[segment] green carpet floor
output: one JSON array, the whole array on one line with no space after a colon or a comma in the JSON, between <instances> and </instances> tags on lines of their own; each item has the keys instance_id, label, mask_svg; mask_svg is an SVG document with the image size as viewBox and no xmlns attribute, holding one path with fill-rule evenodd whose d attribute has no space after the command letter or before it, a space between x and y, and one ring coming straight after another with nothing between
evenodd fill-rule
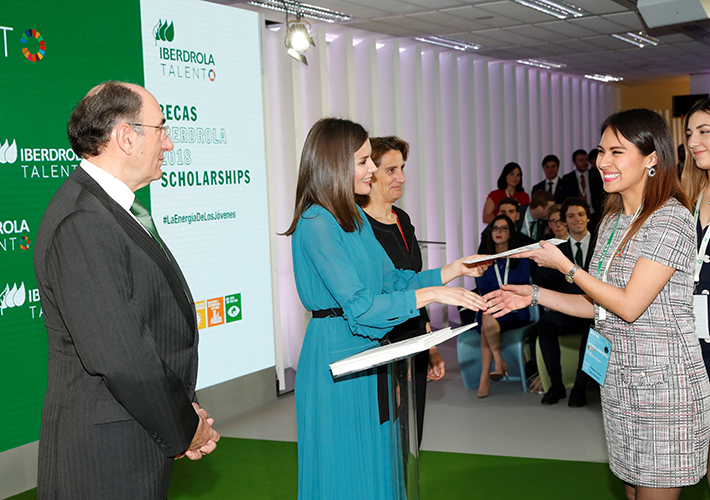
<instances>
[{"instance_id":1,"label":"green carpet floor","mask_svg":"<svg viewBox=\"0 0 710 500\"><path fill-rule=\"evenodd\" d=\"M585 500L624 499L622 483L610 473L608 464L520 458L422 451L420 458L420 488L422 500L521 500L549 500L566 499ZM295 443L231 438L222 438L215 453L197 462L184 459L177 462L174 469L169 500L205 499L214 500L267 500L297 499L297 451ZM699 484L685 489L680 497L684 500L710 500L710 488L704 478ZM36 489L10 498L13 500L28 500L36 498Z\"/></svg>"}]
</instances>

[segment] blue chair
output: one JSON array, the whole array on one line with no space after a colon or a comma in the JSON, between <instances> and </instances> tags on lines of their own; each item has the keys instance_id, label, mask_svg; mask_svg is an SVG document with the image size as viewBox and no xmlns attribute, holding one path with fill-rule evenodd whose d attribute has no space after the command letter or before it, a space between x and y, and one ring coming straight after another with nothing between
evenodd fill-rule
<instances>
[{"instance_id":1,"label":"blue chair","mask_svg":"<svg viewBox=\"0 0 710 500\"><path fill-rule=\"evenodd\" d=\"M501 354L508 363L509 367L509 380L521 381L523 391L527 393L527 386L525 372L524 345L539 318L539 311L537 306L529 306L530 323L524 326L507 330L503 329L501 333ZM468 330L457 337L457 351L459 365L465 388L469 390L478 388L480 380L482 366L480 342L480 326L476 329Z\"/></svg>"}]
</instances>

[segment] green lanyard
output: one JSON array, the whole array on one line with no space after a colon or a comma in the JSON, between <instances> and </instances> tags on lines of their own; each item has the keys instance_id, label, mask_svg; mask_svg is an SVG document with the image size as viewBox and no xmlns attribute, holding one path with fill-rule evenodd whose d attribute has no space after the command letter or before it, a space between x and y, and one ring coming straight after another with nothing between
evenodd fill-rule
<instances>
[{"instance_id":1,"label":"green lanyard","mask_svg":"<svg viewBox=\"0 0 710 500\"><path fill-rule=\"evenodd\" d=\"M613 228L608 240L605 245L601 256L598 265L598 276L602 281L606 281L602 275L602 269L604 261L609 249L617 228L620 219L623 212L624 211L620 211ZM607 271L608 274L608 268Z\"/></svg>"},{"instance_id":2,"label":"green lanyard","mask_svg":"<svg viewBox=\"0 0 710 500\"><path fill-rule=\"evenodd\" d=\"M605 246L598 265L598 275L600 280L606 283L608 274L613 258L613 253L602 275L602 271L603 263L610 247L613 238L623 211L622 209L619 214L611 234ZM606 321L607 312L606 308L599 304L599 310L598 321ZM626 228L625 233L626 233L640 213L643 207L643 204L641 204ZM618 252L621 241L623 241L623 235L622 237L614 252L614 253Z\"/></svg>"}]
</instances>

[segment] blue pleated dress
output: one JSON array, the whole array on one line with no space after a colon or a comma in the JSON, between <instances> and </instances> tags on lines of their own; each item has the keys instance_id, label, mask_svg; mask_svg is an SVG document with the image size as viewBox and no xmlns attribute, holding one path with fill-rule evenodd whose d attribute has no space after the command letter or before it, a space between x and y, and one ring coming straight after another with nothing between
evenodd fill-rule
<instances>
[{"instance_id":1,"label":"blue pleated dress","mask_svg":"<svg viewBox=\"0 0 710 500\"><path fill-rule=\"evenodd\" d=\"M315 204L305 211L293 234L292 247L295 279L300 299L308 311L340 307L345 317L310 319L299 359L295 388L298 436L299 482L299 500L392 499L393 489L389 422L380 426L377 402L377 383L375 369L334 380L328 364L372 347L395 325L418 315L414 289L441 285L441 270L419 272L396 270L376 238L362 210L363 228L346 234L327 210Z\"/></svg>"}]
</instances>

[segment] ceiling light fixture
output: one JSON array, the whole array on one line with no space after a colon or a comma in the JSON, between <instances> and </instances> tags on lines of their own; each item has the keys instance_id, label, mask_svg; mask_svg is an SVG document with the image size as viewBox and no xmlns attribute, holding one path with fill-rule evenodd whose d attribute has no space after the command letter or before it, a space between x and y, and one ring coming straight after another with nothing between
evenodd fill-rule
<instances>
[{"instance_id":1,"label":"ceiling light fixture","mask_svg":"<svg viewBox=\"0 0 710 500\"><path fill-rule=\"evenodd\" d=\"M297 2L292 0L258 0L246 2L247 4L252 6L284 12L299 12L303 16L330 23L338 21L346 21L351 19L352 17L346 14L321 7Z\"/></svg>"},{"instance_id":2,"label":"ceiling light fixture","mask_svg":"<svg viewBox=\"0 0 710 500\"><path fill-rule=\"evenodd\" d=\"M479 50L482 46L457 40L436 36L429 36L427 37L415 37L415 40L422 42L444 47L461 51L472 50Z\"/></svg>"},{"instance_id":3,"label":"ceiling light fixture","mask_svg":"<svg viewBox=\"0 0 710 500\"><path fill-rule=\"evenodd\" d=\"M615 38L625 42L636 46L640 48L644 48L646 46L658 46L661 42L660 40L647 34L643 32L628 32L623 34L612 34L611 36Z\"/></svg>"},{"instance_id":4,"label":"ceiling light fixture","mask_svg":"<svg viewBox=\"0 0 710 500\"><path fill-rule=\"evenodd\" d=\"M591 13L581 8L561 0L512 0L516 3L535 10L560 19L575 18L591 15Z\"/></svg>"},{"instance_id":5,"label":"ceiling light fixture","mask_svg":"<svg viewBox=\"0 0 710 500\"><path fill-rule=\"evenodd\" d=\"M567 66L566 64L556 63L540 59L522 59L515 61L521 64L532 66L544 69L559 69Z\"/></svg>"},{"instance_id":6,"label":"ceiling light fixture","mask_svg":"<svg viewBox=\"0 0 710 500\"><path fill-rule=\"evenodd\" d=\"M593 75L585 75L585 78L602 82L606 83L613 82L623 81L623 77L617 77L610 75L605 75L595 74Z\"/></svg>"}]
</instances>

